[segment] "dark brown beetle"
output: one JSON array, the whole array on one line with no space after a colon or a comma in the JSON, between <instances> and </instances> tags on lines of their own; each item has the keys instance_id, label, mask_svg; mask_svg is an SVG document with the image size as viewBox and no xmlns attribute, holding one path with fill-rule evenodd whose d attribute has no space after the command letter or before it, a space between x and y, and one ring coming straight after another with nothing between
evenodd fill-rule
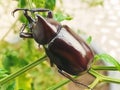
<instances>
[{"instance_id":1,"label":"dark brown beetle","mask_svg":"<svg viewBox=\"0 0 120 90\"><path fill-rule=\"evenodd\" d=\"M70 75L78 75L88 70L93 59L94 55L92 51L88 45L85 42L82 38L75 33L66 25L62 25L58 22L53 19L53 17L52 12L48 9L43 9L40 8L36 9L15 9L13 12L13 16L15 12L21 10L24 12L24 16L25 16L29 23L28 28L29 26L30 32L24 32L24 30L27 25L23 25L20 31L20 37L23 38L31 38L35 39L35 40L39 45L43 45L45 49L46 53L50 59L50 63L52 67L54 64L58 67L58 71L63 75L68 78L74 82L78 84L80 84L82 83L77 82L77 81L70 77ZM37 12L48 12L47 18L46 19L41 16L37 14L34 15L38 18L34 19L28 15L28 12L34 13ZM87 85L82 84L83 85L85 86Z\"/></svg>"}]
</instances>

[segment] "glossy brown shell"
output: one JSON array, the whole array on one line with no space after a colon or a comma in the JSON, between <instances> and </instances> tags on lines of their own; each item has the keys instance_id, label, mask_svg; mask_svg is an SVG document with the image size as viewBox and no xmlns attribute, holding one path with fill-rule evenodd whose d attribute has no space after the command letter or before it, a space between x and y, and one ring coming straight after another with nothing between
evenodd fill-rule
<instances>
[{"instance_id":1,"label":"glossy brown shell","mask_svg":"<svg viewBox=\"0 0 120 90\"><path fill-rule=\"evenodd\" d=\"M84 40L75 33L73 32L72 31L68 26L63 26L55 38L54 37L48 45L48 49L51 54L51 56L49 55L48 55L50 58L51 62L57 66L58 68L59 69L64 71L72 75L77 75L87 70L88 70L89 67L91 62L92 62L94 54L93 53L89 46L84 42ZM52 56L52 58L50 57Z\"/></svg>"}]
</instances>

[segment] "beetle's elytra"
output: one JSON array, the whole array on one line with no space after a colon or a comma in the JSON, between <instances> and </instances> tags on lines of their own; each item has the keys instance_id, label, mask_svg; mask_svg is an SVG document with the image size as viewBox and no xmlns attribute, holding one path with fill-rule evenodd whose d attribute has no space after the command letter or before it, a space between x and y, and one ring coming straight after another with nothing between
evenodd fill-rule
<instances>
[{"instance_id":1,"label":"beetle's elytra","mask_svg":"<svg viewBox=\"0 0 120 90\"><path fill-rule=\"evenodd\" d=\"M27 25L23 25L20 31L20 37L23 38L31 38L35 39L35 41L39 44L44 46L46 53L50 59L51 66L53 66L55 64L58 68L59 72L70 79L68 74L73 75L78 75L83 72L88 70L89 67L91 62L92 62L94 54L93 53L89 46L88 46L82 38L75 33L66 25L62 25L58 22L53 19L53 17L52 12L48 9L43 9L40 8L36 9L16 9L13 11L13 15L16 11L22 10L24 12L24 16L25 16L29 23L28 28L29 26L30 32L24 32L24 30ZM41 16L37 14L36 14L34 12L48 12L47 18L46 19ZM35 14L37 18L33 19L29 14L28 16L28 12L30 12ZM72 81L74 81L73 78Z\"/></svg>"}]
</instances>

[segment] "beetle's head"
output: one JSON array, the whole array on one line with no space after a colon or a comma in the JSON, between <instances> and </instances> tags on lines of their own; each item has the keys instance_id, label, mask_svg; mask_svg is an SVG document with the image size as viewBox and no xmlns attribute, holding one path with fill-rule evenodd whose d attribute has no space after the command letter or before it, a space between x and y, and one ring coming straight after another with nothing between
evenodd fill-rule
<instances>
[{"instance_id":1,"label":"beetle's head","mask_svg":"<svg viewBox=\"0 0 120 90\"><path fill-rule=\"evenodd\" d=\"M29 23L28 22L28 27L33 35L33 37L37 43L42 44L42 45L47 44L56 36L56 31L57 33L58 28L60 25L59 23L52 18L52 12L50 10L46 9L29 9L31 10L27 9L16 9L13 11L13 15L14 17L14 13L17 11L22 10L24 12L24 16L25 16ZM34 14L34 12L48 12L47 19L43 18L41 15L35 14L36 18L37 19L33 19L30 15L28 15L27 11L28 13L28 11Z\"/></svg>"}]
</instances>

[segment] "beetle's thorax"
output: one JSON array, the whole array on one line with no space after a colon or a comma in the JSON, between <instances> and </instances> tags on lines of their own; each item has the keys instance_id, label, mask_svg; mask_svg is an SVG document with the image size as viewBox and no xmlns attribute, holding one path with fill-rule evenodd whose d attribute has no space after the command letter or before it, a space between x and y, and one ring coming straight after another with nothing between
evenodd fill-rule
<instances>
[{"instance_id":1,"label":"beetle's thorax","mask_svg":"<svg viewBox=\"0 0 120 90\"><path fill-rule=\"evenodd\" d=\"M44 45L49 43L57 34L57 33L59 26L61 26L59 23L51 19L45 19L41 16L37 15L37 19L35 24L34 25L32 30L35 41L40 44Z\"/></svg>"}]
</instances>

